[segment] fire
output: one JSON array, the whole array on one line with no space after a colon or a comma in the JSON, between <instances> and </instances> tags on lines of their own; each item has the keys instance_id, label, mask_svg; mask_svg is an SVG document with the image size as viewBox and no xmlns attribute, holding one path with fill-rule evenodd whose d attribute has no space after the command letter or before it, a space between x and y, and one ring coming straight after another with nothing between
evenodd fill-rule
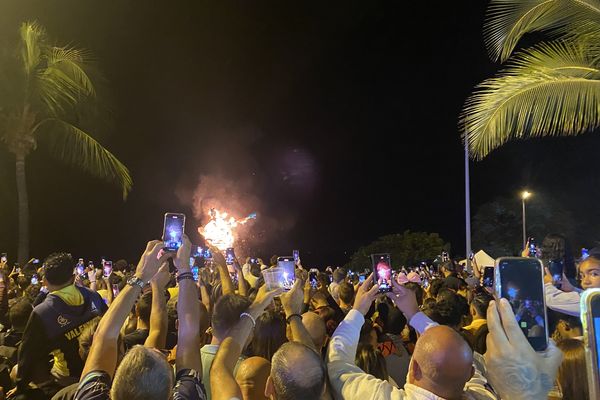
<instances>
[{"instance_id":1,"label":"fire","mask_svg":"<svg viewBox=\"0 0 600 400\"><path fill-rule=\"evenodd\" d=\"M232 216L228 216L228 213L212 208L209 213L210 221L203 227L199 227L198 230L200 234L204 236L207 241L222 251L233 246L235 240L234 231L235 228L246 223L251 219L256 219L256 213L253 213L242 219L236 219Z\"/></svg>"}]
</instances>

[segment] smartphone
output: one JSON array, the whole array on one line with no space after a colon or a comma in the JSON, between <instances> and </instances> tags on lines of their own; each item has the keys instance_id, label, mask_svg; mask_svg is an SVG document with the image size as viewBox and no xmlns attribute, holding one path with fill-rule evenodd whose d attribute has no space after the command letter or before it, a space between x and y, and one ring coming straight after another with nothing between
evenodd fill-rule
<instances>
[{"instance_id":1,"label":"smartphone","mask_svg":"<svg viewBox=\"0 0 600 400\"><path fill-rule=\"evenodd\" d=\"M281 284L284 290L290 290L294 284L295 276L295 262L293 256L288 256L286 257L278 257L277 262L277 266L283 269L283 273L281 279L282 279Z\"/></svg>"},{"instance_id":2,"label":"smartphone","mask_svg":"<svg viewBox=\"0 0 600 400\"><path fill-rule=\"evenodd\" d=\"M600 301L600 289L596 288L592 288L583 292L580 303L581 305L581 317L583 326L588 382L589 387L590 399L597 399L600 395Z\"/></svg>"},{"instance_id":3,"label":"smartphone","mask_svg":"<svg viewBox=\"0 0 600 400\"><path fill-rule=\"evenodd\" d=\"M258 264L258 260L255 258L250 258L249 262L251 263L249 264Z\"/></svg>"},{"instance_id":4,"label":"smartphone","mask_svg":"<svg viewBox=\"0 0 600 400\"><path fill-rule=\"evenodd\" d=\"M165 213L164 220L163 235L162 239L164 243L166 251L176 251L182 246L183 242L183 237L185 225L185 215L178 213Z\"/></svg>"},{"instance_id":5,"label":"smartphone","mask_svg":"<svg viewBox=\"0 0 600 400\"><path fill-rule=\"evenodd\" d=\"M114 297L116 297L119 293L119 288L118 284L112 284L113 296Z\"/></svg>"},{"instance_id":6,"label":"smartphone","mask_svg":"<svg viewBox=\"0 0 600 400\"><path fill-rule=\"evenodd\" d=\"M226 264L229 265L233 265L235 259L235 255L234 248L227 248L226 251Z\"/></svg>"},{"instance_id":7,"label":"smartphone","mask_svg":"<svg viewBox=\"0 0 600 400\"><path fill-rule=\"evenodd\" d=\"M8 262L7 261L7 253L1 253L0 256L0 261L4 263Z\"/></svg>"},{"instance_id":8,"label":"smartphone","mask_svg":"<svg viewBox=\"0 0 600 400\"><path fill-rule=\"evenodd\" d=\"M449 256L448 252L444 251L441 253L442 261L449 261Z\"/></svg>"},{"instance_id":9,"label":"smartphone","mask_svg":"<svg viewBox=\"0 0 600 400\"><path fill-rule=\"evenodd\" d=\"M113 264L112 261L107 260L104 262L103 269L103 273L104 277L108 278L112 273L113 268Z\"/></svg>"},{"instance_id":10,"label":"smartphone","mask_svg":"<svg viewBox=\"0 0 600 400\"><path fill-rule=\"evenodd\" d=\"M194 281L198 282L199 276L199 267L197 266L193 266L191 269L191 273L192 271Z\"/></svg>"},{"instance_id":11,"label":"smartphone","mask_svg":"<svg viewBox=\"0 0 600 400\"><path fill-rule=\"evenodd\" d=\"M506 298L511 305L518 323L525 336L535 351L542 351L546 349L548 344L548 321L544 293L544 269L541 261L535 258L511 257L503 257L496 260L494 283L496 296Z\"/></svg>"},{"instance_id":12,"label":"smartphone","mask_svg":"<svg viewBox=\"0 0 600 400\"><path fill-rule=\"evenodd\" d=\"M293 250L293 256L295 264L297 265L300 259L299 252L299 250Z\"/></svg>"},{"instance_id":13,"label":"smartphone","mask_svg":"<svg viewBox=\"0 0 600 400\"><path fill-rule=\"evenodd\" d=\"M393 277L392 274L390 254L388 252L383 254L372 254L371 256L373 268L376 272L376 282L379 286L379 293L391 292L393 287L392 282Z\"/></svg>"},{"instance_id":14,"label":"smartphone","mask_svg":"<svg viewBox=\"0 0 600 400\"><path fill-rule=\"evenodd\" d=\"M93 261L89 261L88 263L88 267L93 269L94 267L94 263Z\"/></svg>"},{"instance_id":15,"label":"smartphone","mask_svg":"<svg viewBox=\"0 0 600 400\"><path fill-rule=\"evenodd\" d=\"M37 285L39 283L39 279L37 274L34 274L31 279L31 284L33 285Z\"/></svg>"},{"instance_id":16,"label":"smartphone","mask_svg":"<svg viewBox=\"0 0 600 400\"><path fill-rule=\"evenodd\" d=\"M486 267L484 267L483 273L483 277L482 281L483 283L483 287L492 288L494 287L494 280L495 268L490 266Z\"/></svg>"},{"instance_id":17,"label":"smartphone","mask_svg":"<svg viewBox=\"0 0 600 400\"><path fill-rule=\"evenodd\" d=\"M84 267L80 265L77 265L76 268L76 274L80 276L84 274Z\"/></svg>"},{"instance_id":18,"label":"smartphone","mask_svg":"<svg viewBox=\"0 0 600 400\"><path fill-rule=\"evenodd\" d=\"M562 285L562 279L564 267L564 265L562 261L549 261L548 264L548 269L552 277L552 282L554 286L560 289Z\"/></svg>"},{"instance_id":19,"label":"smartphone","mask_svg":"<svg viewBox=\"0 0 600 400\"><path fill-rule=\"evenodd\" d=\"M309 281L312 288L315 289L318 287L318 271L316 270L311 269L309 272Z\"/></svg>"},{"instance_id":20,"label":"smartphone","mask_svg":"<svg viewBox=\"0 0 600 400\"><path fill-rule=\"evenodd\" d=\"M194 266L196 264L196 260L195 257L190 257L189 262L190 267Z\"/></svg>"},{"instance_id":21,"label":"smartphone","mask_svg":"<svg viewBox=\"0 0 600 400\"><path fill-rule=\"evenodd\" d=\"M358 283L359 281L359 284L365 283L364 282L366 278L364 274L359 274L358 279L359 277Z\"/></svg>"},{"instance_id":22,"label":"smartphone","mask_svg":"<svg viewBox=\"0 0 600 400\"><path fill-rule=\"evenodd\" d=\"M529 249L529 257L537 257L537 250L536 245L535 238L532 237L528 239Z\"/></svg>"}]
</instances>

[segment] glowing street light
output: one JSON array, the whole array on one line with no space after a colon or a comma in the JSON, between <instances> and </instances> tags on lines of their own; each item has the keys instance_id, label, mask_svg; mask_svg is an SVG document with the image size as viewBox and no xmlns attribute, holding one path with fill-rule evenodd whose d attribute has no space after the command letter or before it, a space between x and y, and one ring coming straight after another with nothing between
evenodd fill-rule
<instances>
[{"instance_id":1,"label":"glowing street light","mask_svg":"<svg viewBox=\"0 0 600 400\"><path fill-rule=\"evenodd\" d=\"M528 198L532 196L532 195L533 194L528 191L524 191L521 193L522 205L522 220L523 248L524 250L527 244L526 225L526 211L525 202Z\"/></svg>"}]
</instances>

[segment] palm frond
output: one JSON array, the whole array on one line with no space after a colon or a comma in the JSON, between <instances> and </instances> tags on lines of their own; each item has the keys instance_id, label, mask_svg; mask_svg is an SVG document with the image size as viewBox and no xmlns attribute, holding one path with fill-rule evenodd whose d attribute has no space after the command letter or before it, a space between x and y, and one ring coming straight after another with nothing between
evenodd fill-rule
<instances>
[{"instance_id":1,"label":"palm frond","mask_svg":"<svg viewBox=\"0 0 600 400\"><path fill-rule=\"evenodd\" d=\"M122 163L109 151L87 133L75 126L67 122L57 118L49 118L39 123L35 130L44 124L50 124L57 128L50 131L52 136L48 138L51 143L51 151L57 158L80 168L93 175L111 183L117 183L122 189L123 198L126 199L128 194L131 190L133 183L130 173L127 167Z\"/></svg>"},{"instance_id":2,"label":"palm frond","mask_svg":"<svg viewBox=\"0 0 600 400\"><path fill-rule=\"evenodd\" d=\"M39 64L41 56L43 52L44 40L46 35L44 28L39 25L35 22L25 22L20 26L21 48L21 54L26 75L30 76Z\"/></svg>"},{"instance_id":3,"label":"palm frond","mask_svg":"<svg viewBox=\"0 0 600 400\"><path fill-rule=\"evenodd\" d=\"M490 152L509 140L530 137L561 135L575 135L589 131L600 126L600 69L591 63L584 47L569 43L544 44L517 55L510 67L480 84L466 102L460 117L460 128L470 147L475 158L483 158Z\"/></svg>"},{"instance_id":4,"label":"palm frond","mask_svg":"<svg viewBox=\"0 0 600 400\"><path fill-rule=\"evenodd\" d=\"M37 77L37 84L42 102L46 105L53 115L57 116L68 108L74 106L83 96L95 96L95 91L94 86L85 68L87 59L85 53L79 49L70 48L50 47L45 55L46 63L46 67L39 70Z\"/></svg>"},{"instance_id":5,"label":"palm frond","mask_svg":"<svg viewBox=\"0 0 600 400\"><path fill-rule=\"evenodd\" d=\"M592 32L600 32L600 0L492 0L488 7L484 29L484 39L491 58L503 62L507 60L514 50L521 38L527 33L538 31L545 31L557 36L564 35L569 38Z\"/></svg>"}]
</instances>

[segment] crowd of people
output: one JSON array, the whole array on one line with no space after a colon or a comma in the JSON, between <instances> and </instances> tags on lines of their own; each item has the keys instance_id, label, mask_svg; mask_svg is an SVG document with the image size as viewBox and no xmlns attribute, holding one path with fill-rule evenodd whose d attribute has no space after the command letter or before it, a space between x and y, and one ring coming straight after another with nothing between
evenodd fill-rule
<instances>
[{"instance_id":1,"label":"crowd of people","mask_svg":"<svg viewBox=\"0 0 600 400\"><path fill-rule=\"evenodd\" d=\"M351 399L589 399L579 302L582 289L600 288L600 252L591 251L586 260L574 260L563 237L549 234L536 253L543 263L559 260L565 265L562 285L558 289L547 271L544 288L551 339L545 351L534 351L518 323L521 312L514 312L507 300L494 297L491 288L483 286L482 265L469 269L447 257L434 265L406 266L394 272L390 291L381 293L375 273L334 268L317 271L297 263L292 289L266 288L262 272L276 266L277 256L267 265L259 259L234 260L229 266L220 251L212 247L212 260L194 259L188 237L176 252L164 251L162 241L150 241L136 266L119 260L109 272L73 259L69 253L53 253L40 262L33 260L19 268L11 268L5 259L0 266L0 396L15 399L92 400L182 399L237 400Z\"/></svg>"}]
</instances>

